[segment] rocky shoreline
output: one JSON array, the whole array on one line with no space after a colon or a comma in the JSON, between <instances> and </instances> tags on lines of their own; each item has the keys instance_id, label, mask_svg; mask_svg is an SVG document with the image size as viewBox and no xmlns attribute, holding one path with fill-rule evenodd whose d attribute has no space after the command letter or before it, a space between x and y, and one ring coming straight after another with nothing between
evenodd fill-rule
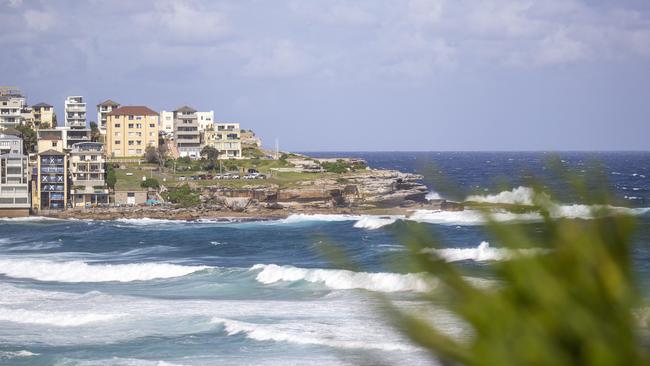
<instances>
[{"instance_id":1,"label":"rocky shoreline","mask_svg":"<svg viewBox=\"0 0 650 366\"><path fill-rule=\"evenodd\" d=\"M146 206L74 209L49 213L44 216L65 219L82 219L105 220L128 219L201 220L268 220L285 218L293 214L337 214L408 215L416 210L424 209L435 210L463 210L463 205L443 200L426 200L428 189L422 182L422 176L391 170L368 169L362 172L347 173L334 177L301 181L289 188L281 188L259 184L244 188L229 188L217 186L194 187L200 199L201 204L191 207L176 207L170 204L158 206Z\"/></svg>"}]
</instances>

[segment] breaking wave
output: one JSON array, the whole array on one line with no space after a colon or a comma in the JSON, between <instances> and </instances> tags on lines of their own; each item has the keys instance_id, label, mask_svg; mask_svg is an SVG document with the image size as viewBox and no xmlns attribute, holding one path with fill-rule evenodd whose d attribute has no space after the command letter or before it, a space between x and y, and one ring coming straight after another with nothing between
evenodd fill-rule
<instances>
[{"instance_id":1,"label":"breaking wave","mask_svg":"<svg viewBox=\"0 0 650 366\"><path fill-rule=\"evenodd\" d=\"M425 199L429 201L434 200L438 200L442 199L440 195L436 192L434 191L430 191L425 195Z\"/></svg>"},{"instance_id":2,"label":"breaking wave","mask_svg":"<svg viewBox=\"0 0 650 366\"><path fill-rule=\"evenodd\" d=\"M91 323L114 320L124 316L124 314L118 314L86 313L82 313L75 311L44 311L4 308L0 308L0 321L5 321L24 324L49 325L50 326L64 327L79 326Z\"/></svg>"},{"instance_id":3,"label":"breaking wave","mask_svg":"<svg viewBox=\"0 0 650 366\"><path fill-rule=\"evenodd\" d=\"M286 281L287 282L304 281L323 284L329 288L337 290L360 289L378 292L399 292L404 291L425 292L431 290L434 285L418 274L378 273L355 272L347 270L333 269L312 269L300 268L287 265L281 266L274 264L257 264L250 268L251 271L260 271L256 277L257 281L264 284L269 284Z\"/></svg>"},{"instance_id":4,"label":"breaking wave","mask_svg":"<svg viewBox=\"0 0 650 366\"><path fill-rule=\"evenodd\" d=\"M399 219L403 219L405 216L387 216L365 215L332 214L331 214L293 214L278 222L285 224L296 224L308 222L335 222L356 221L353 227L370 230L374 230L393 223Z\"/></svg>"},{"instance_id":5,"label":"breaking wave","mask_svg":"<svg viewBox=\"0 0 650 366\"><path fill-rule=\"evenodd\" d=\"M484 261L499 261L508 260L520 256L534 255L544 253L543 249L518 249L498 248L490 247L488 242L483 241L475 248L445 248L437 249L431 248L423 249L424 252L433 253L444 259L446 262L453 262L466 260L470 260L479 262Z\"/></svg>"},{"instance_id":6,"label":"breaking wave","mask_svg":"<svg viewBox=\"0 0 650 366\"><path fill-rule=\"evenodd\" d=\"M186 266L164 263L103 264L96 264L90 265L81 261L73 261L59 262L44 260L0 259L0 274L15 278L29 278L41 281L72 282L126 282L168 278L184 276L211 267L203 266Z\"/></svg>"},{"instance_id":7,"label":"breaking wave","mask_svg":"<svg viewBox=\"0 0 650 366\"><path fill-rule=\"evenodd\" d=\"M466 198L465 201L470 202L485 203L523 205L532 206L534 203L535 192L532 188L520 186L509 191L503 191L497 194L491 195L471 195Z\"/></svg>"},{"instance_id":8,"label":"breaking wave","mask_svg":"<svg viewBox=\"0 0 650 366\"><path fill-rule=\"evenodd\" d=\"M364 229L373 230L395 223L399 219L403 218L403 216L397 217L399 216L388 216L390 217L382 216L364 216L358 220L354 225L355 228L360 228Z\"/></svg>"},{"instance_id":9,"label":"breaking wave","mask_svg":"<svg viewBox=\"0 0 650 366\"><path fill-rule=\"evenodd\" d=\"M369 349L391 351L410 351L416 349L411 346L394 342L375 342L346 339L337 339L334 335L341 334L340 330L333 326L325 327L325 329L314 329L314 327L308 327L301 323L261 324L257 324L215 317L211 321L212 323L223 324L225 332L229 335L243 334L248 338L260 341L268 341L285 342L306 345L320 345L338 348L357 349Z\"/></svg>"}]
</instances>

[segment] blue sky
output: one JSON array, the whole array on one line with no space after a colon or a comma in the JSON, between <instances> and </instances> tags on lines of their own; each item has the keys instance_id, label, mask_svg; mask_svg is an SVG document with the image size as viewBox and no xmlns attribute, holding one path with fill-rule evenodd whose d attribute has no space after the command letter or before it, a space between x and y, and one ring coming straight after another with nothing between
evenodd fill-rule
<instances>
[{"instance_id":1,"label":"blue sky","mask_svg":"<svg viewBox=\"0 0 650 366\"><path fill-rule=\"evenodd\" d=\"M142 1L56 1L0 0L0 85L18 86L27 94L29 103L48 102L61 112L65 95L84 95L91 107L108 98L130 105L146 105L157 110L170 110L185 104L201 110L214 109L216 120L240 122L243 128L252 128L272 147L276 137L285 150L650 150L650 2L643 0L609 1L547 0L543 1L489 0L390 0L328 1L324 0Z\"/></svg>"}]
</instances>

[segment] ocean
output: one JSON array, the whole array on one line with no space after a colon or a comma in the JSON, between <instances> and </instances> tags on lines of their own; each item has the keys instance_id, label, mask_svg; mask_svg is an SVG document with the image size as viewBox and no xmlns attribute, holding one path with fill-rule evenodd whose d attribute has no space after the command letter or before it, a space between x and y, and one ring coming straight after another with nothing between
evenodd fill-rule
<instances>
[{"instance_id":1,"label":"ocean","mask_svg":"<svg viewBox=\"0 0 650 366\"><path fill-rule=\"evenodd\" d=\"M340 365L364 363L372 359L403 365L434 364L424 352L393 329L379 309L384 297L392 300L400 307L415 309L423 305L423 294L431 288L416 274L403 272L388 263L398 263L409 254L391 230L403 218L347 215L293 215L284 220L249 222L179 222L149 219L104 221L57 220L33 218L0 220L0 365ZM526 203L532 194L527 184L529 177L543 177L549 191L560 190L554 197L557 217L589 218L589 206L561 189L544 162L554 154L538 153L392 152L348 153L310 153L315 156L352 156L366 159L371 167L424 173L430 188L429 198L461 198L463 194L481 202ZM617 209L638 217L638 225L634 240L633 255L637 279L647 300L650 296L650 152L589 153L573 152L556 155L577 174L585 174L591 163L598 160L600 171L611 185ZM509 253L487 235L481 215L471 210L459 212L422 211L411 217L442 238L447 248L439 252L446 260L455 262L478 287L498 282L486 269L489 261L506 260ZM428 312L439 328L456 337L467 337L467 329L447 311L436 307ZM354 272L341 269L322 254L325 241L340 246L364 271ZM497 218L505 222L519 219L536 226L539 218L529 214L498 213ZM457 188L448 193L438 188L431 174L441 172Z\"/></svg>"}]
</instances>

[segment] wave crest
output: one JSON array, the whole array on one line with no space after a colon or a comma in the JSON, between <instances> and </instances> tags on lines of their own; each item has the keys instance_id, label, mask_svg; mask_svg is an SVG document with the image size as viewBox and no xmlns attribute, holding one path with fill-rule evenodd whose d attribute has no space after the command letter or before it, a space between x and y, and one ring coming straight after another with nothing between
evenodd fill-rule
<instances>
[{"instance_id":1,"label":"wave crest","mask_svg":"<svg viewBox=\"0 0 650 366\"><path fill-rule=\"evenodd\" d=\"M256 277L257 281L264 284L270 284L278 282L287 282L304 281L323 284L329 288L337 290L361 289L378 292L398 292L403 291L426 292L432 289L433 284L418 274L378 273L355 272L347 270L329 269L309 269L290 266L281 266L274 264L257 264L250 268L251 271L260 271Z\"/></svg>"},{"instance_id":2,"label":"wave crest","mask_svg":"<svg viewBox=\"0 0 650 366\"><path fill-rule=\"evenodd\" d=\"M123 282L140 281L178 277L184 276L211 267L203 266L185 266L166 263L143 263L121 264L96 264L90 265L81 261L58 262L43 260L0 259L0 274L15 278L27 278L44 281L69 282L73 283L82 282Z\"/></svg>"},{"instance_id":3,"label":"wave crest","mask_svg":"<svg viewBox=\"0 0 650 366\"><path fill-rule=\"evenodd\" d=\"M488 242L483 241L475 248L445 248L437 249L431 248L423 249L423 252L433 253L444 259L445 261L450 262L469 260L480 262L481 261L499 261L508 260L520 256L532 255L544 253L543 249L537 249L533 248L529 249L518 249L498 248L490 247Z\"/></svg>"},{"instance_id":4,"label":"wave crest","mask_svg":"<svg viewBox=\"0 0 650 366\"><path fill-rule=\"evenodd\" d=\"M355 349L370 349L390 351L410 351L416 349L411 346L394 342L366 342L358 340L346 339L337 339L333 336L341 333L335 326L331 326L325 329L313 329L313 327L308 327L301 323L261 324L257 324L215 317L211 321L212 323L223 324L225 332L229 335L243 334L248 338L260 341L268 341L285 342L306 345L320 345L338 348Z\"/></svg>"}]
</instances>

